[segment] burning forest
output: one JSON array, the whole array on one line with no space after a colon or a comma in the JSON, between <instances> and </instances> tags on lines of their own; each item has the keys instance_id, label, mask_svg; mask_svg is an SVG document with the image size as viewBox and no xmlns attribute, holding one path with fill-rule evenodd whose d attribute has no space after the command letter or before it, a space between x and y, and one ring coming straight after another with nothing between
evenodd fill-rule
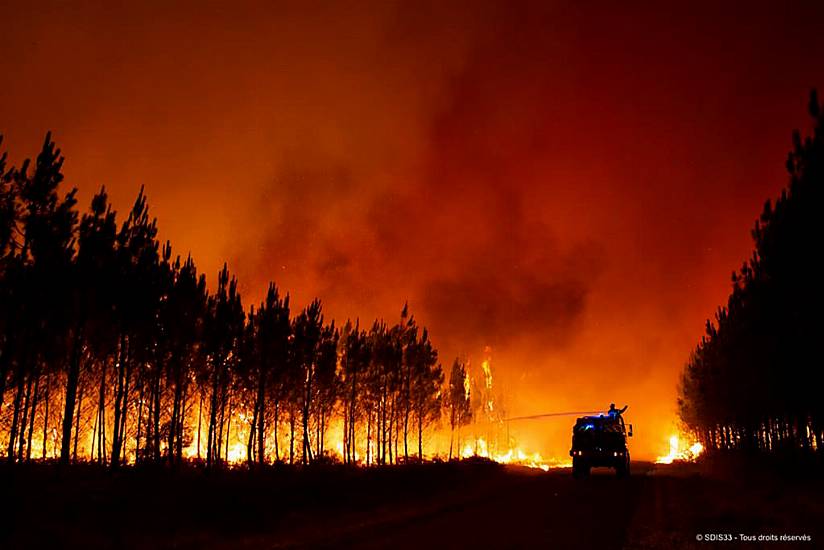
<instances>
[{"instance_id":1,"label":"burning forest","mask_svg":"<svg viewBox=\"0 0 824 550\"><path fill-rule=\"evenodd\" d=\"M102 188L82 216L76 208L75 191L62 189L62 155L48 135L36 161L17 168L0 165L4 211L2 283L3 327L0 382L0 432L7 461L57 460L61 463L88 462L110 465L196 461L205 465L334 462L369 465L476 456L537 467L549 467L539 454L522 451L505 429L501 394L495 394L490 349L474 375L468 361L455 360L447 377L426 328L420 326L405 305L394 325L378 319L365 329L358 320L339 324L325 319L319 299L297 312L291 310L290 296L271 282L262 303L244 307L236 278L224 267L211 294L192 257L176 256L169 242L161 243L143 190L124 219L119 219Z\"/></svg>"},{"instance_id":2,"label":"burning forest","mask_svg":"<svg viewBox=\"0 0 824 550\"><path fill-rule=\"evenodd\" d=\"M0 5L0 66L6 78L0 88L0 437L0 548L624 548L760 547L765 542L821 545L824 483L824 418L820 340L824 302L815 259L824 242L824 107L815 88L822 76L824 3L636 3L473 0L422 2L16 2Z\"/></svg>"}]
</instances>

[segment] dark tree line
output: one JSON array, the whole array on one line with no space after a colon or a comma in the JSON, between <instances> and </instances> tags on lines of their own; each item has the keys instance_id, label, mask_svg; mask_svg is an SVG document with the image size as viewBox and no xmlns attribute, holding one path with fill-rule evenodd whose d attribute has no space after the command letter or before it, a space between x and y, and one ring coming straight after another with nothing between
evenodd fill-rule
<instances>
[{"instance_id":1,"label":"dark tree line","mask_svg":"<svg viewBox=\"0 0 824 550\"><path fill-rule=\"evenodd\" d=\"M821 396L824 368L821 349L823 321L821 316L824 293L818 268L814 267L824 244L822 189L824 185L824 113L814 90L808 107L814 126L812 135L802 139L798 131L793 134L793 147L786 164L791 180L775 203L768 200L752 231L754 250L750 259L732 275L732 291L725 307L719 308L713 321L707 321L705 335L690 357L682 376L679 401L680 417L708 449L732 449L774 452L785 450L821 451L824 425L824 400Z\"/></svg>"},{"instance_id":2,"label":"dark tree line","mask_svg":"<svg viewBox=\"0 0 824 550\"><path fill-rule=\"evenodd\" d=\"M376 321L367 331L356 320L339 327L325 319L318 299L294 315L287 295L271 282L262 304L245 309L236 280L224 265L213 293L191 259L174 255L170 243L161 243L142 188L126 217L120 222L103 188L95 195L87 212L78 213L75 189L61 192L63 159L48 134L33 167L28 160L19 168L9 167L5 154L0 159L0 433L7 462L18 462L55 457L63 464L87 459L116 467L128 461L177 464L186 459L199 459L212 466L238 457L238 445L249 465L282 461L306 463L330 457L327 434L334 423L342 427L342 449L337 450L344 461L383 464L422 458L424 433L440 420L442 407L453 403L443 398L444 376L427 330L419 326L404 305L398 324Z\"/></svg>"}]
</instances>

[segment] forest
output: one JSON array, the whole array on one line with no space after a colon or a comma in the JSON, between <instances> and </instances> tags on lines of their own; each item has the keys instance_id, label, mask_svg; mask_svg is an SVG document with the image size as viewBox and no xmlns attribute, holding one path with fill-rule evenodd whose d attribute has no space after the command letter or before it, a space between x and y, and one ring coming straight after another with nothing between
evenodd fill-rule
<instances>
[{"instance_id":1,"label":"forest","mask_svg":"<svg viewBox=\"0 0 824 550\"><path fill-rule=\"evenodd\" d=\"M816 93L812 90L809 105L813 134L802 139L799 131L793 133L793 146L785 162L790 182L774 203L768 200L752 231L754 249L751 256L732 276L732 290L725 306L718 309L713 320L707 320L705 334L691 355L682 373L678 403L680 418L708 450L730 450L772 454L821 453L824 424L824 400L821 396L824 371L821 310L824 305L820 269L813 266L824 242L822 227L822 189L824 185L824 113Z\"/></svg>"},{"instance_id":2,"label":"forest","mask_svg":"<svg viewBox=\"0 0 824 550\"><path fill-rule=\"evenodd\" d=\"M376 320L365 328L356 320L339 325L325 319L319 299L297 312L291 308L290 296L271 282L262 303L245 307L236 280L225 264L211 292L191 256L174 255L170 242L161 243L143 188L125 218L118 218L103 188L94 196L87 212L79 213L75 189L63 190L62 155L48 133L36 161L10 167L6 153L0 157L0 441L6 462L56 461L62 464L93 462L116 468L125 464L146 463L176 465L187 460L212 467L234 463L261 464L337 461L370 465L423 460L426 434L444 422L453 433L471 419L466 366L456 358L447 379L426 328L419 326L405 304L396 323ZM333 424L341 435L338 449L331 449L328 434Z\"/></svg>"}]
</instances>

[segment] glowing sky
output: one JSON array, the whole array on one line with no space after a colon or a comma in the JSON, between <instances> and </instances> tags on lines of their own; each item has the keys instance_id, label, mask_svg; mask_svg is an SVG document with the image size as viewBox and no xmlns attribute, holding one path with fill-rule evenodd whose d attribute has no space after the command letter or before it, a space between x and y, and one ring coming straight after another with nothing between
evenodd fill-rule
<instances>
[{"instance_id":1,"label":"glowing sky","mask_svg":"<svg viewBox=\"0 0 824 550\"><path fill-rule=\"evenodd\" d=\"M808 89L823 84L824 28L821 5L781 2L769 7L685 3L683 8L591 2L471 2L461 5L379 2L345 6L247 3L111 6L106 3L42 5L0 3L0 69L0 129L13 161L34 154L49 128L65 153L67 182L79 188L82 206L103 183L122 212L144 184L163 234L181 255L190 251L212 280L225 259L240 279L247 305L259 299L272 278L301 305L319 295L329 317L395 318L406 299L420 321L430 327L446 364L458 353L477 361L485 344L493 347L493 363L514 415L629 403L636 457L666 452L678 373L716 306L726 298L730 273L750 252L749 230L762 205L786 183L783 166L792 128L804 128ZM519 427L522 439L552 455L566 452L569 422L550 421Z\"/></svg>"}]
</instances>

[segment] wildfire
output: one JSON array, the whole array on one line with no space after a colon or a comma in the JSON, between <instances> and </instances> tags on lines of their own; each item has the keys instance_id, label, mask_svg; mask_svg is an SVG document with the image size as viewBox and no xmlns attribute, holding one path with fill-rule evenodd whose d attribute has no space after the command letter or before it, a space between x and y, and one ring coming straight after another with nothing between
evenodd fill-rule
<instances>
[{"instance_id":1,"label":"wildfire","mask_svg":"<svg viewBox=\"0 0 824 550\"><path fill-rule=\"evenodd\" d=\"M703 451L703 445L696 441L690 445L682 438L674 434L669 437L669 454L658 457L655 462L658 464L670 464L677 461L684 462L694 462Z\"/></svg>"},{"instance_id":2,"label":"wildfire","mask_svg":"<svg viewBox=\"0 0 824 550\"><path fill-rule=\"evenodd\" d=\"M549 458L522 448L505 422L506 412L501 392L497 390L491 348L486 346L484 356L472 371L467 360L467 371L462 388L473 409L470 424L458 428L457 434L450 434L442 423L424 434L421 450L423 460L441 461L453 457L462 458L481 457L503 464L519 465L544 470L571 467L570 460ZM251 415L248 404L241 402L233 405L225 431L215 434L219 455L213 460L230 465L242 465L250 459L259 460L257 444L250 446ZM302 433L292 434L282 421L277 425L268 425L263 452L264 462L285 461L302 462ZM334 462L345 462L344 425L338 417L324 426L323 437L314 428L311 435L312 454ZM205 421L201 427L200 409L186 406L187 441L182 448L182 457L191 460L206 460L210 438ZM95 423L93 428L85 430L74 444L80 461L104 462L112 443L104 437L101 444L98 428ZM364 466L377 464L378 444L373 425L371 430L362 422L356 431L354 449L350 449L355 463ZM32 458L55 459L60 447L60 430L51 423L47 432L35 430L31 435ZM120 460L125 464L134 464L147 444L147 435L132 431L126 435ZM417 439L411 434L408 449L402 440L389 443L390 455L386 461L390 464L419 459ZM451 435L456 435L458 443L456 454L452 454ZM161 439L160 457L168 456L166 442ZM107 428L111 426L111 417L106 417Z\"/></svg>"},{"instance_id":3,"label":"wildfire","mask_svg":"<svg viewBox=\"0 0 824 550\"><path fill-rule=\"evenodd\" d=\"M493 381L490 363L490 359L488 358L481 363L484 380L484 392L487 397L485 404L488 413L492 413L494 409L494 400L492 396L492 385Z\"/></svg>"},{"instance_id":4,"label":"wildfire","mask_svg":"<svg viewBox=\"0 0 824 550\"><path fill-rule=\"evenodd\" d=\"M470 429L471 433L459 450L459 457L463 459L474 457L486 458L501 464L515 464L546 471L558 467L571 467L571 461L567 460L561 461L545 458L539 453L529 453L520 448L509 435L508 428L504 436L504 412L499 403L500 395L495 393L491 346L485 346L484 357L480 364L480 371L474 371L468 367L464 384L464 388L467 399L473 398L474 407ZM488 436L478 436L483 432Z\"/></svg>"},{"instance_id":5,"label":"wildfire","mask_svg":"<svg viewBox=\"0 0 824 550\"><path fill-rule=\"evenodd\" d=\"M240 463L247 459L247 449L245 445L241 442L235 442L229 446L228 453L228 462L235 464Z\"/></svg>"},{"instance_id":6,"label":"wildfire","mask_svg":"<svg viewBox=\"0 0 824 550\"><path fill-rule=\"evenodd\" d=\"M487 441L481 437L472 442L468 442L461 448L460 458L481 457L486 458L502 464L515 464L532 468L536 468L547 471L551 468L571 467L571 461L560 461L552 459L546 459L539 453L529 453L525 452L519 447L508 449L506 453L501 453L491 452Z\"/></svg>"}]
</instances>

